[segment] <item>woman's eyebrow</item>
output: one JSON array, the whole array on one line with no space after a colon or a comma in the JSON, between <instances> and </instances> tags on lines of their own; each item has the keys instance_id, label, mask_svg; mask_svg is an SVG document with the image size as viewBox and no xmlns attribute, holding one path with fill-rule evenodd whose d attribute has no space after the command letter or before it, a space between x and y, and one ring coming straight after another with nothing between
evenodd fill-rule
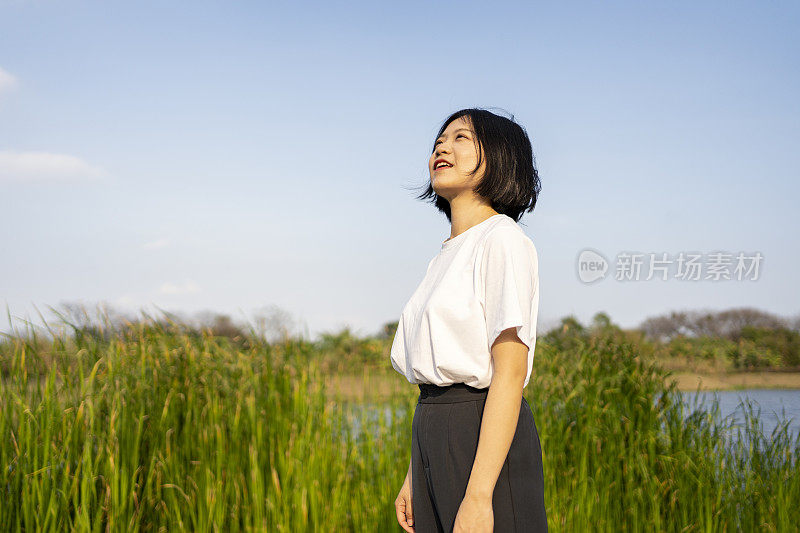
<instances>
[{"instance_id":1,"label":"woman's eyebrow","mask_svg":"<svg viewBox=\"0 0 800 533\"><path fill-rule=\"evenodd\" d=\"M456 133L460 131L466 131L471 133L471 130L470 130L466 128L460 128L456 130L452 133ZM437 140L445 136L444 132L443 134L439 136L436 140Z\"/></svg>"}]
</instances>

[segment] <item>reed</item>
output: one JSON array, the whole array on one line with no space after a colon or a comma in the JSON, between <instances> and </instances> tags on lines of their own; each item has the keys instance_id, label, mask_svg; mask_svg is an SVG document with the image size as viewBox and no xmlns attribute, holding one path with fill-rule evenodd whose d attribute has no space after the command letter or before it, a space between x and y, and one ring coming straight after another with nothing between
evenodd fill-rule
<instances>
[{"instance_id":1,"label":"reed","mask_svg":"<svg viewBox=\"0 0 800 533\"><path fill-rule=\"evenodd\" d=\"M68 332L30 330L4 339L0 351L0 531L163 531L400 531L392 504L408 467L412 418L418 390L411 385L386 400L353 404L326 390L313 343L293 339L271 344L253 334L237 340L189 332L172 323L153 322L117 329L106 323L91 335L78 328ZM636 345L612 333L603 331L573 336L546 335L537 344L534 374L525 394L533 409L544 452L547 510L551 531L788 531L800 524L799 440L782 425L771 435L763 435L754 406L746 406L745 425L738 427L720 417L717 405L685 406L675 388L665 386L665 372L638 354Z\"/></svg>"}]
</instances>

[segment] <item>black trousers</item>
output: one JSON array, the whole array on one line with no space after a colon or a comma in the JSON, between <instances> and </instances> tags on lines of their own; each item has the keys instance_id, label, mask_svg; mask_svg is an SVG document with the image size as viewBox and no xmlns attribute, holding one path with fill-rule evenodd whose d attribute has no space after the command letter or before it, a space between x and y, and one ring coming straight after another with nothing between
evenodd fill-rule
<instances>
[{"instance_id":1,"label":"black trousers","mask_svg":"<svg viewBox=\"0 0 800 533\"><path fill-rule=\"evenodd\" d=\"M414 412L412 427L412 500L415 533L451 533L459 507L464 497L476 454L486 397L489 389L476 389L461 382L445 387L420 383L420 396ZM508 453L499 475L493 494L494 532L535 533L547 531L545 508L542 457L539 439L530 406L523 397L521 404L517 427Z\"/></svg>"}]
</instances>

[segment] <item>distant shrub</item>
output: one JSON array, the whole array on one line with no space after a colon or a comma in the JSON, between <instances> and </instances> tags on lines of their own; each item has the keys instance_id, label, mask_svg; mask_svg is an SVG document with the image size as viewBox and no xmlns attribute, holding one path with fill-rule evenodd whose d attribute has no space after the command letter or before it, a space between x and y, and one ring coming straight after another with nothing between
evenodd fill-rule
<instances>
[{"instance_id":1,"label":"distant shrub","mask_svg":"<svg viewBox=\"0 0 800 533\"><path fill-rule=\"evenodd\" d=\"M779 363L788 366L795 366L800 365L800 333L786 328L768 328L747 326L742 329L740 339L750 342L758 348L771 353L777 355L779 359Z\"/></svg>"},{"instance_id":2,"label":"distant shrub","mask_svg":"<svg viewBox=\"0 0 800 533\"><path fill-rule=\"evenodd\" d=\"M770 349L757 346L755 342L745 339L741 339L735 345L728 349L727 354L733 364L734 368L747 370L777 367L781 365L781 357Z\"/></svg>"}]
</instances>

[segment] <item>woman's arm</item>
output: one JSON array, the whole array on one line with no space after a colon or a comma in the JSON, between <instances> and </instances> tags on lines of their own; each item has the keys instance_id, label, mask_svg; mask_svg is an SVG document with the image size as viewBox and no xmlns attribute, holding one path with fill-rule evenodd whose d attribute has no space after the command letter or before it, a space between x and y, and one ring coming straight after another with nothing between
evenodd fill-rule
<instances>
[{"instance_id":1,"label":"woman's arm","mask_svg":"<svg viewBox=\"0 0 800 533\"><path fill-rule=\"evenodd\" d=\"M527 371L528 346L520 341L516 333L516 326L503 331L497 338L491 349L493 364L493 374L483 413L477 450L466 492L465 498L484 499L492 499L494 488L512 442L518 422L522 398L523 386Z\"/></svg>"}]
</instances>

